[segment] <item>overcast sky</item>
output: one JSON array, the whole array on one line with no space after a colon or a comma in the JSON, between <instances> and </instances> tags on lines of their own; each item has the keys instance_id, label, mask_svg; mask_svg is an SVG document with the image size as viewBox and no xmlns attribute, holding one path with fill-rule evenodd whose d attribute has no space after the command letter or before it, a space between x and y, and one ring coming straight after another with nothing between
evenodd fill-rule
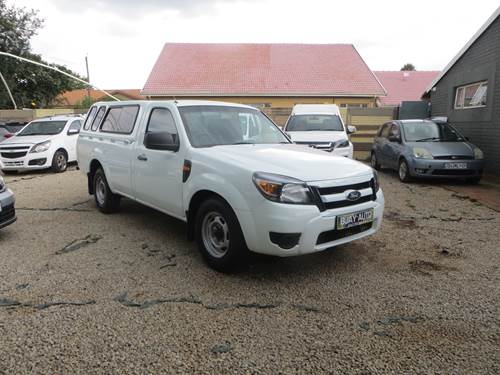
<instances>
[{"instance_id":1,"label":"overcast sky","mask_svg":"<svg viewBox=\"0 0 500 375\"><path fill-rule=\"evenodd\" d=\"M406 62L411 62L420 70L441 70L498 7L498 0L455 1L433 0L406 1L378 0L338 1L328 0L125 0L10 0L13 5L38 8L45 21L44 27L32 42L33 49L48 61L63 64L85 76L84 56L88 53L91 83L103 88L142 88L165 42L236 42L279 43L353 43L372 70L399 70Z\"/></svg>"}]
</instances>

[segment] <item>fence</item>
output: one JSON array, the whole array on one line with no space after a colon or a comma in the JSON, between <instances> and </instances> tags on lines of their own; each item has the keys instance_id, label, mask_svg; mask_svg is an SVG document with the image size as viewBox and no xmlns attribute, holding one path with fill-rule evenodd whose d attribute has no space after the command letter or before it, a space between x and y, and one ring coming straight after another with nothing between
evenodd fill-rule
<instances>
[{"instance_id":1,"label":"fence","mask_svg":"<svg viewBox=\"0 0 500 375\"><path fill-rule=\"evenodd\" d=\"M86 110L71 109L61 108L56 108L52 109L34 109L12 110L0 110L0 122L20 122L22 123L29 122L37 118L59 115L67 114L80 113L85 113Z\"/></svg>"}]
</instances>

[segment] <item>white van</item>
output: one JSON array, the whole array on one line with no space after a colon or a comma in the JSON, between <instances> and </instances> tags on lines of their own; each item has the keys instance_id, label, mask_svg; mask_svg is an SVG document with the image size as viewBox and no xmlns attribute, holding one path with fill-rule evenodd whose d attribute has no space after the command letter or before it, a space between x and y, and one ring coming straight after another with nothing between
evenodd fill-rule
<instances>
[{"instance_id":1,"label":"white van","mask_svg":"<svg viewBox=\"0 0 500 375\"><path fill-rule=\"evenodd\" d=\"M340 113L338 106L333 104L297 104L294 107L284 129L294 143L301 144L329 152L335 155L353 158L353 146L347 135L356 132L355 126L345 126Z\"/></svg>"},{"instance_id":2,"label":"white van","mask_svg":"<svg viewBox=\"0 0 500 375\"><path fill-rule=\"evenodd\" d=\"M259 110L248 106L220 102L180 101L137 101L96 103L91 108L78 139L78 164L87 177L89 193L94 195L97 207L106 214L118 211L121 197L129 198L187 222L188 231L196 240L203 256L213 268L227 270L244 260L247 250L285 257L317 252L373 234L379 229L383 217L384 199L375 170L366 165L346 158L332 157L324 152L293 144L277 126Z\"/></svg>"}]
</instances>

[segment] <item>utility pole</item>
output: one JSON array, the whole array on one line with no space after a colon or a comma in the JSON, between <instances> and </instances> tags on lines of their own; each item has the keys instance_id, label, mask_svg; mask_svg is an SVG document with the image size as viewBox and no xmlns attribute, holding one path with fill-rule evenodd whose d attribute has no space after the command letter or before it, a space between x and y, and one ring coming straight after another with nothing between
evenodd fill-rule
<instances>
[{"instance_id":1,"label":"utility pole","mask_svg":"<svg viewBox=\"0 0 500 375\"><path fill-rule=\"evenodd\" d=\"M87 82L90 83L89 69L88 62L88 53L85 57L86 70L87 74ZM89 85L87 88L87 94L89 102L89 104L91 100L91 96L90 91L91 89Z\"/></svg>"}]
</instances>

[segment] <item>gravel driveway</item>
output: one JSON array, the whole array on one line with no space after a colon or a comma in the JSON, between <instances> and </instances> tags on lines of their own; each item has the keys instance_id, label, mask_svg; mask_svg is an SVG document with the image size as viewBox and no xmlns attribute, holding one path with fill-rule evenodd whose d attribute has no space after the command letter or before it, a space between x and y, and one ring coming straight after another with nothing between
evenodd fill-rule
<instances>
[{"instance_id":1,"label":"gravel driveway","mask_svg":"<svg viewBox=\"0 0 500 375\"><path fill-rule=\"evenodd\" d=\"M499 242L500 214L466 197L432 184L403 185L391 173L382 173L381 180L387 203L383 228L376 236L310 256L284 259L258 257L247 272L236 275L223 275L206 268L193 242L186 242L184 224L130 201L123 201L122 212L108 217L98 212L86 192L86 180L79 171L71 170L62 174L9 175L7 183L17 194L18 223L0 231L0 373L201 373L212 374L235 373L500 373L500 261Z\"/></svg>"}]
</instances>

